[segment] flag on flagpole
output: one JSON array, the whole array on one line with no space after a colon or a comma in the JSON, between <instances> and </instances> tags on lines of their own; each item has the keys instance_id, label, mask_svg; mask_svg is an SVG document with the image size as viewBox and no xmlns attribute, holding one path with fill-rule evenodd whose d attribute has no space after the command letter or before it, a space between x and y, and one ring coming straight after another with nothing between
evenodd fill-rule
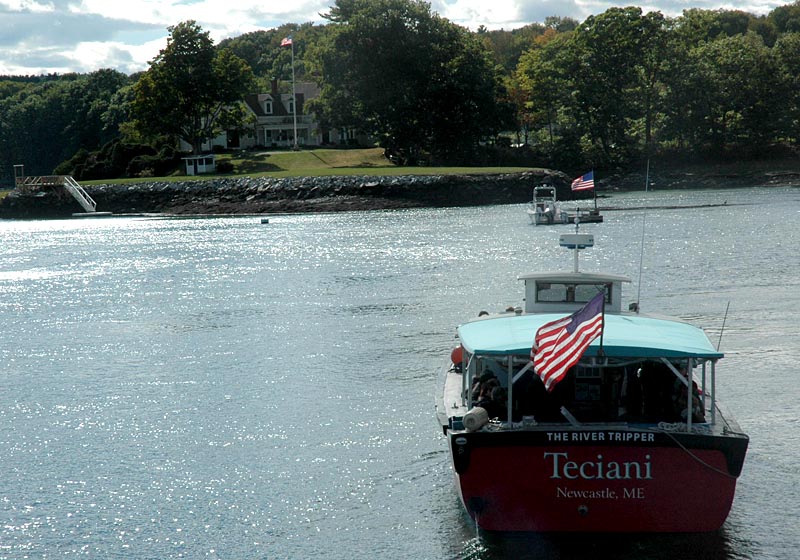
<instances>
[{"instance_id":1,"label":"flag on flagpole","mask_svg":"<svg viewBox=\"0 0 800 560\"><path fill-rule=\"evenodd\" d=\"M594 182L593 171L591 171L577 178L571 183L571 187L572 191L589 190L594 188Z\"/></svg>"},{"instance_id":2,"label":"flag on flagpole","mask_svg":"<svg viewBox=\"0 0 800 560\"><path fill-rule=\"evenodd\" d=\"M547 390L551 391L573 365L577 363L592 341L603 334L605 291L601 291L583 307L571 315L542 325L537 331L531 353L535 371L542 380Z\"/></svg>"},{"instance_id":3,"label":"flag on flagpole","mask_svg":"<svg viewBox=\"0 0 800 560\"><path fill-rule=\"evenodd\" d=\"M287 46L291 46L293 44L292 37L290 36L286 36L288 37L283 38L280 44L281 47Z\"/></svg>"}]
</instances>

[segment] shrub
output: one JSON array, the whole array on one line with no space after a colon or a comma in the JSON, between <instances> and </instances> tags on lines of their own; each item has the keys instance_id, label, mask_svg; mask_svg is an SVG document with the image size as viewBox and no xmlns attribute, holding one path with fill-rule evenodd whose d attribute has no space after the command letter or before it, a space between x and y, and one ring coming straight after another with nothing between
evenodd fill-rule
<instances>
[{"instance_id":1,"label":"shrub","mask_svg":"<svg viewBox=\"0 0 800 560\"><path fill-rule=\"evenodd\" d=\"M234 167L233 163L229 160L216 161L216 172L221 173L230 173L234 171Z\"/></svg>"}]
</instances>

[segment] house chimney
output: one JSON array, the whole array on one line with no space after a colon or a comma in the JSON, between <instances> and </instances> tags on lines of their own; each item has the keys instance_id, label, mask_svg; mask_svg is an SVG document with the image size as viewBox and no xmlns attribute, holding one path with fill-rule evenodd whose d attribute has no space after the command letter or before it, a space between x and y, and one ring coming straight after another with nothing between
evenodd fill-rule
<instances>
[{"instance_id":1,"label":"house chimney","mask_svg":"<svg viewBox=\"0 0 800 560\"><path fill-rule=\"evenodd\" d=\"M277 96L278 94L278 79L273 77L271 80L271 93L273 97Z\"/></svg>"}]
</instances>

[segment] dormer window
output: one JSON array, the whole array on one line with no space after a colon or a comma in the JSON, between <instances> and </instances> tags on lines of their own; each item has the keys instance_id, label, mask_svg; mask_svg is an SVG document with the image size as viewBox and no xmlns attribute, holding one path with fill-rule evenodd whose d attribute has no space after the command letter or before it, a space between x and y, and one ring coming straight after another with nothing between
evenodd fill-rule
<instances>
[{"instance_id":1,"label":"dormer window","mask_svg":"<svg viewBox=\"0 0 800 560\"><path fill-rule=\"evenodd\" d=\"M291 115L292 114L295 112L294 107L295 107L293 98L288 101L288 111Z\"/></svg>"},{"instance_id":2,"label":"dormer window","mask_svg":"<svg viewBox=\"0 0 800 560\"><path fill-rule=\"evenodd\" d=\"M264 110L265 114L271 114L273 113L273 109L272 102L271 100L268 100L264 102Z\"/></svg>"}]
</instances>

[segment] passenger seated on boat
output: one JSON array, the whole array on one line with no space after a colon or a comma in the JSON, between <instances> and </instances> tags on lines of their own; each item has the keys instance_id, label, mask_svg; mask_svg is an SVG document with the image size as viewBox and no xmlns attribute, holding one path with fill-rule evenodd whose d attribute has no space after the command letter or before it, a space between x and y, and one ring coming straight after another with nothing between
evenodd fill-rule
<instances>
[{"instance_id":1,"label":"passenger seated on boat","mask_svg":"<svg viewBox=\"0 0 800 560\"><path fill-rule=\"evenodd\" d=\"M471 397L473 402L480 400L483 388L490 380L494 380L495 384L499 385L495 375L489 368L486 368L481 376L477 376L473 379L473 383L471 389Z\"/></svg>"},{"instance_id":2,"label":"passenger seated on boat","mask_svg":"<svg viewBox=\"0 0 800 560\"><path fill-rule=\"evenodd\" d=\"M501 387L495 378L495 384L489 391L482 392L482 397L476 405L485 409L490 419L495 418L505 422L507 415L507 393L505 388Z\"/></svg>"},{"instance_id":3,"label":"passenger seated on boat","mask_svg":"<svg viewBox=\"0 0 800 560\"><path fill-rule=\"evenodd\" d=\"M674 421L687 422L687 388L681 379L675 379L673 390L674 412L675 412ZM697 383L692 379L692 422L697 423L705 422L704 412ZM680 372L685 377L686 371L683 367Z\"/></svg>"},{"instance_id":4,"label":"passenger seated on boat","mask_svg":"<svg viewBox=\"0 0 800 560\"><path fill-rule=\"evenodd\" d=\"M499 386L499 382L493 374L489 373L481 377L482 380L479 387L479 391L477 399L477 402L487 401L491 399L491 395L492 389Z\"/></svg>"},{"instance_id":5,"label":"passenger seated on boat","mask_svg":"<svg viewBox=\"0 0 800 560\"><path fill-rule=\"evenodd\" d=\"M651 422L674 421L673 384L674 374L666 365L656 362L647 362L642 364L637 373L641 385L642 399L642 414L644 422Z\"/></svg>"},{"instance_id":6,"label":"passenger seated on boat","mask_svg":"<svg viewBox=\"0 0 800 560\"><path fill-rule=\"evenodd\" d=\"M560 414L539 376L531 369L523 374L514 384L513 391L513 419L518 422L525 416L532 416L539 422L554 422L562 420Z\"/></svg>"}]
</instances>

